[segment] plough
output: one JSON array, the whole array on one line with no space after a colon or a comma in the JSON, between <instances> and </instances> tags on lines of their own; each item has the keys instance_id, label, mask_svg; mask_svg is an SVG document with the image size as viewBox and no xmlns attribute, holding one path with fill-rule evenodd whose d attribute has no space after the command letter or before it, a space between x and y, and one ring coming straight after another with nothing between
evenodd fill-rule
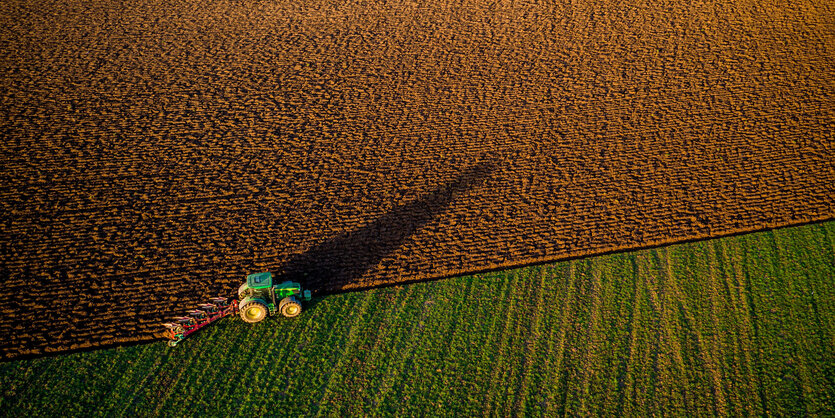
<instances>
[{"instance_id":1,"label":"plough","mask_svg":"<svg viewBox=\"0 0 835 418\"><path fill-rule=\"evenodd\" d=\"M237 313L238 309L238 301L234 299L230 301L225 297L212 298L212 303L201 304L198 309L188 311L189 316L182 316L174 318L175 323L166 323L162 325L167 329L166 336L169 346L173 347L188 336L211 323L230 315Z\"/></svg>"}]
</instances>

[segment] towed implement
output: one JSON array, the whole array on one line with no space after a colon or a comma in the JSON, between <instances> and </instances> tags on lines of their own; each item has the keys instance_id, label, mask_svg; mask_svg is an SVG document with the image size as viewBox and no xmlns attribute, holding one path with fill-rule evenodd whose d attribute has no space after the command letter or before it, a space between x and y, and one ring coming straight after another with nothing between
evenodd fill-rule
<instances>
[{"instance_id":1,"label":"towed implement","mask_svg":"<svg viewBox=\"0 0 835 418\"><path fill-rule=\"evenodd\" d=\"M224 297L213 298L210 303L201 304L198 309L188 311L189 316L174 317L174 323L166 323L162 325L166 328L166 336L169 346L175 346L189 335L210 324L225 317L238 313L243 321L249 323L257 323L269 316L273 316L277 314L290 318L298 316L302 310L302 301L311 301L311 291L302 289L300 284L292 281L286 281L279 284L273 284L271 272L248 274L245 283L238 288L238 299L231 299Z\"/></svg>"},{"instance_id":2,"label":"towed implement","mask_svg":"<svg viewBox=\"0 0 835 418\"><path fill-rule=\"evenodd\" d=\"M188 311L189 316L174 317L174 323L168 323L162 324L166 329L166 336L169 346L175 346L189 335L210 324L226 316L232 315L238 311L238 305L237 300L230 301L225 297L212 298L212 303L201 304L199 309L192 310Z\"/></svg>"}]
</instances>

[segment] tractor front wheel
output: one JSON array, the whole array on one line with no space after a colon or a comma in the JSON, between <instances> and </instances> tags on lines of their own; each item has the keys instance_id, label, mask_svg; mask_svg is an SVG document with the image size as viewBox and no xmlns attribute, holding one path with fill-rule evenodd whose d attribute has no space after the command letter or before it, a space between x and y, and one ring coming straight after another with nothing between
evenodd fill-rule
<instances>
[{"instance_id":1,"label":"tractor front wheel","mask_svg":"<svg viewBox=\"0 0 835 418\"><path fill-rule=\"evenodd\" d=\"M299 301L294 297L290 296L282 299L279 305L279 312L284 316L290 318L298 316L302 312L302 307Z\"/></svg>"},{"instance_id":2,"label":"tractor front wheel","mask_svg":"<svg viewBox=\"0 0 835 418\"><path fill-rule=\"evenodd\" d=\"M268 312L267 307L263 304L259 302L252 301L240 307L240 315L243 320L248 323L256 323L261 321L267 316Z\"/></svg>"}]
</instances>

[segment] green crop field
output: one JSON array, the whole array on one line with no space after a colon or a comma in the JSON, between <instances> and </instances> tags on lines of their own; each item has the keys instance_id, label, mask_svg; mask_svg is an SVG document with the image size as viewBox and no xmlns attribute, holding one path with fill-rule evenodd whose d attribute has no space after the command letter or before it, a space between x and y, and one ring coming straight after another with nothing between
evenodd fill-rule
<instances>
[{"instance_id":1,"label":"green crop field","mask_svg":"<svg viewBox=\"0 0 835 418\"><path fill-rule=\"evenodd\" d=\"M678 414L759 415L835 415L835 221L753 234L424 283L321 297L297 320L272 319L251 327L236 319L223 320L172 349L162 343L0 363L0 411L22 415L316 415L341 416L370 415L615 415Z\"/></svg>"}]
</instances>

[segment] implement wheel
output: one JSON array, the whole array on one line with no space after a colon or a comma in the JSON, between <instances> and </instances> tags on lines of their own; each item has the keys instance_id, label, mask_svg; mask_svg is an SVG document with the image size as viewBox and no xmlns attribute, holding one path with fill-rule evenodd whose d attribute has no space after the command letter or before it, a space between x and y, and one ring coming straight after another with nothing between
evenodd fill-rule
<instances>
[{"instance_id":1,"label":"implement wheel","mask_svg":"<svg viewBox=\"0 0 835 418\"><path fill-rule=\"evenodd\" d=\"M240 315L243 320L248 323L256 323L261 321L267 316L268 312L267 307L263 304L258 302L252 301L240 307Z\"/></svg>"},{"instance_id":2,"label":"implement wheel","mask_svg":"<svg viewBox=\"0 0 835 418\"><path fill-rule=\"evenodd\" d=\"M290 318L298 316L301 312L302 308L301 304L295 297L292 296L282 299L279 305L279 312L284 316Z\"/></svg>"}]
</instances>

